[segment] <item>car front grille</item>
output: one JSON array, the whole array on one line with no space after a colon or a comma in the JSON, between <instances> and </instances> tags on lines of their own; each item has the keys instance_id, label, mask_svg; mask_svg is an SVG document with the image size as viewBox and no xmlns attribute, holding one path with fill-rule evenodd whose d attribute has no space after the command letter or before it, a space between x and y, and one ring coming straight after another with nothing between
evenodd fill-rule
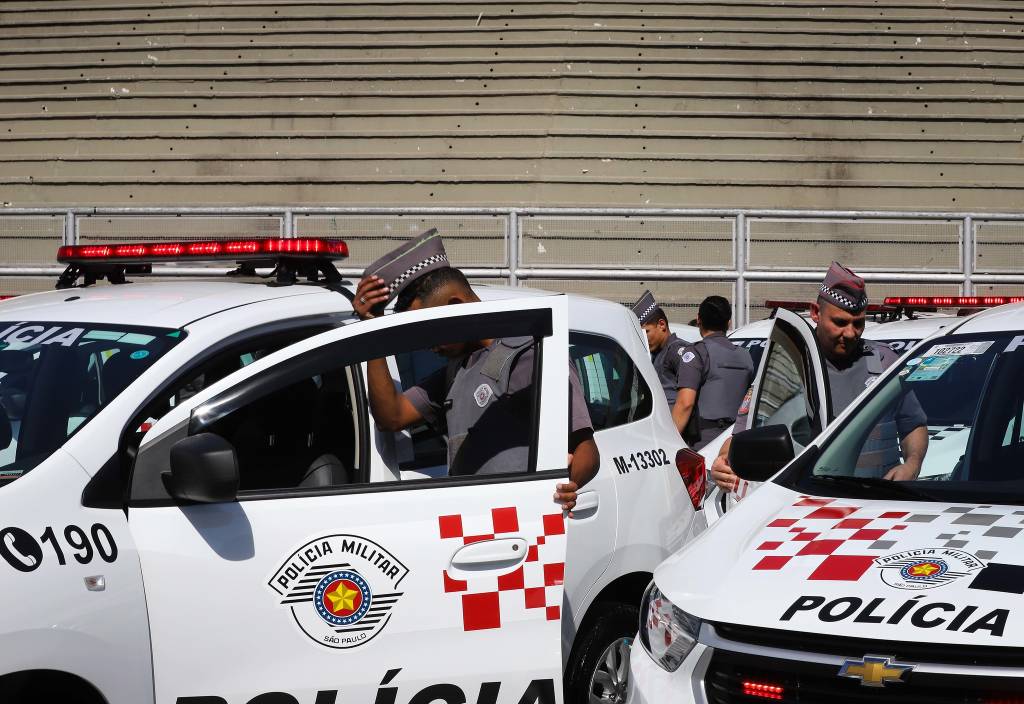
<instances>
[{"instance_id":1,"label":"car front grille","mask_svg":"<svg viewBox=\"0 0 1024 704\"><path fill-rule=\"evenodd\" d=\"M971 674L972 667L1013 668L1018 675L1024 667L1024 649L974 646L953 646L919 642L880 641L716 623L710 625L714 636L713 651L703 680L709 704L731 704L773 701L792 704L884 703L919 704L1024 704L1024 677L977 675ZM855 661L865 655L891 657L893 663L928 664L927 671L910 670L880 686L865 686L860 679L839 676L842 662L849 657ZM832 662L822 662L823 656Z\"/></svg>"},{"instance_id":2,"label":"car front grille","mask_svg":"<svg viewBox=\"0 0 1024 704\"><path fill-rule=\"evenodd\" d=\"M803 661L766 657L718 649L712 656L705 678L705 688L710 704L730 704L775 701L785 704L893 703L906 704L1016 704L1024 702L1024 680L1015 678L980 677L910 672L905 673L901 681L889 683L883 687L870 687L862 685L859 680L839 677L837 666Z\"/></svg>"}]
</instances>

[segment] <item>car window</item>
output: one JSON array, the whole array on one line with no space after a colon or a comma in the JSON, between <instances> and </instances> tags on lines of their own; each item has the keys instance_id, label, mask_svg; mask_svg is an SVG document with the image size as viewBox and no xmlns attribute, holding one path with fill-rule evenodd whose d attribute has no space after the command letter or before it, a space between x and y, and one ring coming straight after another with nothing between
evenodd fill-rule
<instances>
[{"instance_id":1,"label":"car window","mask_svg":"<svg viewBox=\"0 0 1024 704\"><path fill-rule=\"evenodd\" d=\"M849 477L886 478L892 470L904 467L915 441L925 452L917 474L902 469L901 485L944 500L987 503L1021 503L1024 497L1024 334L1003 332L939 338L911 358L903 361L896 373L874 389L866 402L851 415L822 451L808 478ZM870 484L862 489L870 494Z\"/></svg>"},{"instance_id":2,"label":"car window","mask_svg":"<svg viewBox=\"0 0 1024 704\"><path fill-rule=\"evenodd\" d=\"M47 458L73 434L84 426L155 362L185 337L182 330L129 326L100 326L77 323L44 322L38 323L23 322L12 325L0 332L0 483L17 479Z\"/></svg>"},{"instance_id":3,"label":"car window","mask_svg":"<svg viewBox=\"0 0 1024 704\"><path fill-rule=\"evenodd\" d=\"M570 332L570 358L576 369L581 382L584 397L595 432L633 422L650 415L652 408L652 393L630 356L620 345L610 338L581 332Z\"/></svg>"},{"instance_id":4,"label":"car window","mask_svg":"<svg viewBox=\"0 0 1024 704\"><path fill-rule=\"evenodd\" d=\"M464 329L431 333L429 326L404 335L387 328L360 336L358 345L344 341L318 347L262 371L193 410L189 434L211 433L227 440L234 449L240 479L239 494L301 488L324 488L369 482L369 465L360 449L367 447L374 407L365 378L390 360L405 371L398 391L407 394L424 418L405 431L424 439L420 463L436 463L429 467L392 468L391 479L443 478L528 472L537 440L533 380L541 361L535 361L533 336L500 338L488 347L459 339L433 342L424 348L408 350L424 336L466 336ZM165 463L148 444L137 462L156 469ZM498 360L493 364L474 367L474 359ZM135 496L149 496L152 482ZM389 346L398 347L395 354L385 354Z\"/></svg>"},{"instance_id":5,"label":"car window","mask_svg":"<svg viewBox=\"0 0 1024 704\"><path fill-rule=\"evenodd\" d=\"M752 428L782 424L788 428L794 441L802 446L808 444L815 434L812 428L813 409L808 406L808 376L799 347L786 335L779 335L771 343L765 368L753 410Z\"/></svg>"},{"instance_id":6,"label":"car window","mask_svg":"<svg viewBox=\"0 0 1024 704\"><path fill-rule=\"evenodd\" d=\"M137 425L136 442L165 414L173 408L228 375L274 352L300 340L328 329L328 325L318 325L265 334L257 335L233 345L203 362L174 383L162 393L157 401L151 403Z\"/></svg>"},{"instance_id":7,"label":"car window","mask_svg":"<svg viewBox=\"0 0 1024 704\"><path fill-rule=\"evenodd\" d=\"M207 430L228 440L235 449L240 476L239 491L302 487L321 487L353 483L356 479L356 422L349 380L354 371L345 367L324 369L322 373L306 377L244 405L210 425Z\"/></svg>"}]
</instances>

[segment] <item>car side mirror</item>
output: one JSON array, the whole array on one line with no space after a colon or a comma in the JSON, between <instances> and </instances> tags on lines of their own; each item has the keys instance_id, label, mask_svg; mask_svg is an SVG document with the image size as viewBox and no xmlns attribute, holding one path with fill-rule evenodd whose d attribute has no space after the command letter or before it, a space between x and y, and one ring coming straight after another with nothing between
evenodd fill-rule
<instances>
[{"instance_id":1,"label":"car side mirror","mask_svg":"<svg viewBox=\"0 0 1024 704\"><path fill-rule=\"evenodd\" d=\"M795 453L792 439L786 425L770 425L741 432L733 436L729 452L729 463L735 473L742 479L759 482L766 481L794 459Z\"/></svg>"},{"instance_id":2,"label":"car side mirror","mask_svg":"<svg viewBox=\"0 0 1024 704\"><path fill-rule=\"evenodd\" d=\"M239 483L239 475L236 452L232 444L220 436L212 433L201 433L178 440L170 449L170 471L162 473L164 484L171 496L179 500L203 503L229 502L236 500Z\"/></svg>"}]
</instances>

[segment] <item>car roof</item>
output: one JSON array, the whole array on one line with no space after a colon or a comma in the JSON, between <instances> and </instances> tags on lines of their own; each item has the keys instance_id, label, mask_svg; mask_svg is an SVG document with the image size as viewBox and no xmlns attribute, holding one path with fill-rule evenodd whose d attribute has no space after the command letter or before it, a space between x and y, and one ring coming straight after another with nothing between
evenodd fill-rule
<instances>
[{"instance_id":1,"label":"car roof","mask_svg":"<svg viewBox=\"0 0 1024 704\"><path fill-rule=\"evenodd\" d=\"M728 333L728 337L742 339L762 339L767 338L773 321L769 318L755 321L743 326L736 328Z\"/></svg>"},{"instance_id":2,"label":"car roof","mask_svg":"<svg viewBox=\"0 0 1024 704\"><path fill-rule=\"evenodd\" d=\"M1024 303L1002 305L982 311L964 319L963 324L956 329L956 334L965 334L989 332L1017 331L1024 330Z\"/></svg>"},{"instance_id":3,"label":"car roof","mask_svg":"<svg viewBox=\"0 0 1024 704\"><path fill-rule=\"evenodd\" d=\"M121 285L95 285L23 295L0 302L0 321L51 321L123 325L130 322L164 328L181 328L197 320L243 306L301 296L303 309L324 307L342 314L352 312L351 302L343 295L322 286L299 283L287 286L273 286L262 283L204 280L183 278L179 281L147 282L142 281ZM558 295L552 291L504 286L474 285L474 289L483 301ZM589 302L610 305L608 301L585 299ZM586 297L572 296L578 300Z\"/></svg>"},{"instance_id":4,"label":"car roof","mask_svg":"<svg viewBox=\"0 0 1024 704\"><path fill-rule=\"evenodd\" d=\"M161 282L81 287L25 295L0 302L0 321L59 321L123 325L129 322L167 328L180 328L196 320L228 310L255 303L300 296L307 300L311 297L329 298L340 312L351 311L351 304L343 295L315 285L270 286L235 282L183 280L179 282Z\"/></svg>"},{"instance_id":5,"label":"car roof","mask_svg":"<svg viewBox=\"0 0 1024 704\"><path fill-rule=\"evenodd\" d=\"M918 317L882 323L865 330L864 338L879 341L896 340L924 339L938 330L955 324L962 319L951 315L936 315L934 316Z\"/></svg>"}]
</instances>

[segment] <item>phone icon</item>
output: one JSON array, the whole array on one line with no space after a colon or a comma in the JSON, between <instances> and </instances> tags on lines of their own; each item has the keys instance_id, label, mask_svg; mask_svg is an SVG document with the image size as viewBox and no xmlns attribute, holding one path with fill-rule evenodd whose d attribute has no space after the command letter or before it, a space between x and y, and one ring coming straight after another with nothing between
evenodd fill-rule
<instances>
[{"instance_id":1,"label":"phone icon","mask_svg":"<svg viewBox=\"0 0 1024 704\"><path fill-rule=\"evenodd\" d=\"M42 560L42 549L36 540L27 532L22 529L14 527L9 527L0 531L0 555L14 568L22 572L30 572L38 568Z\"/></svg>"}]
</instances>

